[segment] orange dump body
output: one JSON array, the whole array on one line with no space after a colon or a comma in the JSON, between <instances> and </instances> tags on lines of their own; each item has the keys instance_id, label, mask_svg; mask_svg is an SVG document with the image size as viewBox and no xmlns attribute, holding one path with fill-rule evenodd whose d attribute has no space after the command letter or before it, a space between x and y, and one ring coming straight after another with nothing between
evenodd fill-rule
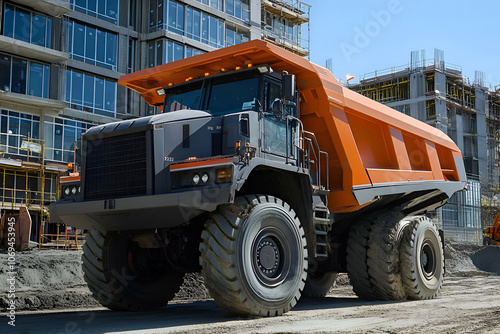
<instances>
[{"instance_id":1,"label":"orange dump body","mask_svg":"<svg viewBox=\"0 0 500 334\"><path fill-rule=\"evenodd\" d=\"M329 158L329 208L332 213L352 212L361 209L374 200L356 194L364 190L385 188L384 195L401 185L450 182L456 185L447 195L464 188L466 179L460 150L451 139L439 130L343 87L329 71L303 58L264 41L252 41L123 76L118 83L138 92L150 105L161 105L164 97L157 94L156 90L161 88L225 71L267 64L275 71L285 71L296 76L296 81L300 94L300 118L306 130L314 133L322 151L327 151ZM434 186L430 185L419 187L428 189Z\"/></svg>"}]
</instances>

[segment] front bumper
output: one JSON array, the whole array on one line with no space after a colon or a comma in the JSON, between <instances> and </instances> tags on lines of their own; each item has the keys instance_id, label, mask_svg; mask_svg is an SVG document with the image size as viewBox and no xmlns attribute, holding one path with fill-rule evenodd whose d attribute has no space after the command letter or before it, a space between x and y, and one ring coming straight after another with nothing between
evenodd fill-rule
<instances>
[{"instance_id":1,"label":"front bumper","mask_svg":"<svg viewBox=\"0 0 500 334\"><path fill-rule=\"evenodd\" d=\"M100 200L76 202L69 200L61 200L54 203L49 207L51 221L60 221L65 224L83 229L97 229L103 231L134 230L175 227L205 212L214 211L218 205L231 202L231 184L215 188L207 188L182 192L145 196Z\"/></svg>"}]
</instances>

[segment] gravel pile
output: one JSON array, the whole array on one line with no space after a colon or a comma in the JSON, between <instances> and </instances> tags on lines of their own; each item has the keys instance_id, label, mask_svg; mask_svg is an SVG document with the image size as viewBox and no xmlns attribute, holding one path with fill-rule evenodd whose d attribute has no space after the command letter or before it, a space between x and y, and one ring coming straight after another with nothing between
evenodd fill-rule
<instances>
[{"instance_id":1,"label":"gravel pile","mask_svg":"<svg viewBox=\"0 0 500 334\"><path fill-rule=\"evenodd\" d=\"M81 266L81 251L62 251L48 250L44 251L33 250L25 252L17 252L16 257L16 310L35 310L59 308L86 307L100 306L98 302L93 298L84 281ZM463 276L486 275L490 273L500 274L500 247L491 246L485 247L476 245L451 243L447 245L445 251L447 276ZM174 299L179 302L210 299L210 295L204 285L200 274L186 274L184 283ZM0 312L5 312L9 304L8 293L10 285L8 279L10 278L7 254L0 254ZM349 281L346 274L339 274L337 285L348 285Z\"/></svg>"}]
</instances>

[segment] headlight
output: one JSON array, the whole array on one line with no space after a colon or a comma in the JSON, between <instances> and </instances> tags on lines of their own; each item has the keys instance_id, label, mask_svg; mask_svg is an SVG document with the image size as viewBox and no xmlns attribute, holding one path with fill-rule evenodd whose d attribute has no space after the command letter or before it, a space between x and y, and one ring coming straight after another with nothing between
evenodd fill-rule
<instances>
[{"instance_id":1,"label":"headlight","mask_svg":"<svg viewBox=\"0 0 500 334\"><path fill-rule=\"evenodd\" d=\"M64 194L67 196L69 196L70 192L70 187L68 186L64 188Z\"/></svg>"},{"instance_id":2,"label":"headlight","mask_svg":"<svg viewBox=\"0 0 500 334\"><path fill-rule=\"evenodd\" d=\"M71 188L71 192L74 197L77 193L77 189L76 186L74 186Z\"/></svg>"},{"instance_id":3,"label":"headlight","mask_svg":"<svg viewBox=\"0 0 500 334\"><path fill-rule=\"evenodd\" d=\"M200 176L198 174L194 174L192 180L192 181L194 185L198 185L200 181Z\"/></svg>"},{"instance_id":4,"label":"headlight","mask_svg":"<svg viewBox=\"0 0 500 334\"><path fill-rule=\"evenodd\" d=\"M205 184L207 183L209 179L209 175L207 173L203 173L201 177L201 181Z\"/></svg>"}]
</instances>

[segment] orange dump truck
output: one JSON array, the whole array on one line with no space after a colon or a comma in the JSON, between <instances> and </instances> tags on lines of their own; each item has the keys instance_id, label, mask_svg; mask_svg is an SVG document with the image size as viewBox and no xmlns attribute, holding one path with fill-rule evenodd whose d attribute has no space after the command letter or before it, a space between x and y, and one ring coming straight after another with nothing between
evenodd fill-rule
<instances>
[{"instance_id":1,"label":"orange dump truck","mask_svg":"<svg viewBox=\"0 0 500 334\"><path fill-rule=\"evenodd\" d=\"M83 135L81 192L67 195L51 206L51 214L70 225L91 230L84 248L83 269L89 288L105 307L122 310L140 310L160 307L166 304L178 290L186 273L201 271L210 294L221 307L235 314L273 316L289 311L302 296L324 297L340 272L347 272L356 294L361 298L375 300L427 299L436 297L444 279L443 235L425 213L441 206L456 192L465 189L466 177L460 150L447 136L438 130L342 87L328 70L262 40L245 43L123 76L118 83L139 93L151 105L158 106L163 112L157 115L96 126Z\"/></svg>"}]
</instances>

